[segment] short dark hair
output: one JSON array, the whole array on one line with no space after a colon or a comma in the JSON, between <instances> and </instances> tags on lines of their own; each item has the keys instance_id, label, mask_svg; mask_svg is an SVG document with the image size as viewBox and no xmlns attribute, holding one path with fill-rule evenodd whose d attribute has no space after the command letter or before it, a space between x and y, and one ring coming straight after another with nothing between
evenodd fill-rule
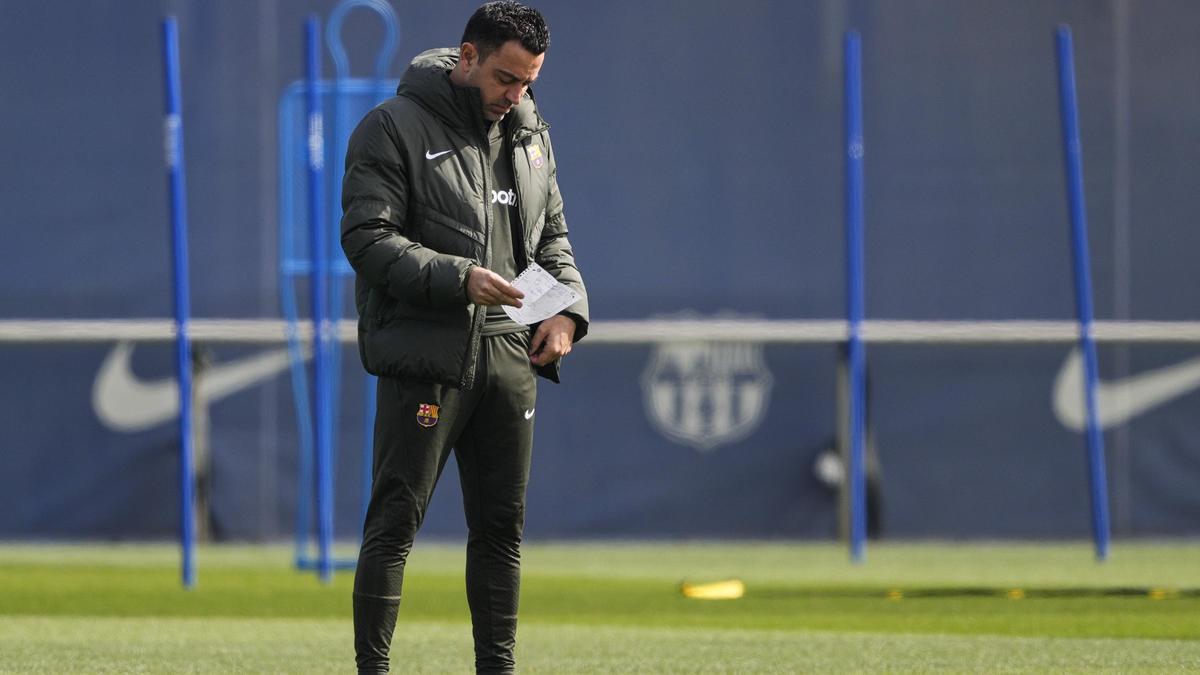
<instances>
[{"instance_id":1,"label":"short dark hair","mask_svg":"<svg viewBox=\"0 0 1200 675\"><path fill-rule=\"evenodd\" d=\"M476 10L467 23L462 39L463 43L473 43L479 52L481 59L485 58L492 52L511 40L517 40L526 50L535 55L545 52L550 43L549 30L542 15L537 10L512 0L500 0L482 5Z\"/></svg>"}]
</instances>

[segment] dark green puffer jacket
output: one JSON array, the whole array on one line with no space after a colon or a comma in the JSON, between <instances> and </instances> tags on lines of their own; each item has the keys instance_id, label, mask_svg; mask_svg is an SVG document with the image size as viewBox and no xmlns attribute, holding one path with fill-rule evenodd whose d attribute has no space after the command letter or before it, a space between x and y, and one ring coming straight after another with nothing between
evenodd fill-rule
<instances>
[{"instance_id":1,"label":"dark green puffer jacket","mask_svg":"<svg viewBox=\"0 0 1200 675\"><path fill-rule=\"evenodd\" d=\"M360 123L349 140L342 194L341 244L355 272L360 356L368 373L430 381L466 388L472 387L486 309L468 302L465 289L466 274L475 263L489 268L488 243L494 225L489 191L496 189L489 165L479 89L452 86L448 73L458 61L458 49L429 50L415 58L402 79L396 96L374 108ZM569 243L548 129L530 93L507 114L520 225L526 260L534 261L583 297L564 312L576 322L575 341L587 334L588 318L586 292ZM558 382L557 362L539 369L540 374Z\"/></svg>"}]
</instances>

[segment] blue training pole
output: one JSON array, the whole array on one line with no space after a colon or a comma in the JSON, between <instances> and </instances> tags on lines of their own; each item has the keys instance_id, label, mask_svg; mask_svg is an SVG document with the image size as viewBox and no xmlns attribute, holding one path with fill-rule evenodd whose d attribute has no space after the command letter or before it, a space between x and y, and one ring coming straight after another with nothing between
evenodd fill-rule
<instances>
[{"instance_id":1,"label":"blue training pole","mask_svg":"<svg viewBox=\"0 0 1200 675\"><path fill-rule=\"evenodd\" d=\"M864 157L861 66L861 40L857 31L847 31L844 44L844 101L846 157L845 193L847 298L849 378L850 389L849 414L850 456L848 477L850 490L850 556L855 563L863 561L865 542L865 469L864 452L865 420L865 347L860 334L864 313Z\"/></svg>"},{"instance_id":2,"label":"blue training pole","mask_svg":"<svg viewBox=\"0 0 1200 675\"><path fill-rule=\"evenodd\" d=\"M162 21L162 39L165 79L165 105L164 138L171 222L173 304L176 332L176 365L179 388L180 484L180 534L182 561L182 582L185 588L192 588L196 585L193 447L191 396L192 392L191 349L189 335L189 303L186 200L181 105L181 93L177 22L173 16Z\"/></svg>"},{"instance_id":3,"label":"blue training pole","mask_svg":"<svg viewBox=\"0 0 1200 675\"><path fill-rule=\"evenodd\" d=\"M1082 154L1078 121L1072 35L1069 27L1062 25L1056 29L1056 44L1060 108L1074 267L1074 285L1080 332L1080 347L1083 353L1085 368L1085 385L1086 429L1093 532L1096 556L1101 561L1107 559L1110 538L1106 470L1103 437L1099 426L1096 396L1098 377L1098 361L1092 331L1093 318L1087 225L1083 183Z\"/></svg>"},{"instance_id":4,"label":"blue training pole","mask_svg":"<svg viewBox=\"0 0 1200 675\"><path fill-rule=\"evenodd\" d=\"M331 553L333 520L331 459L332 452L331 405L331 385L329 381L330 347L332 328L328 315L328 260L324 205L323 118L318 88L320 73L319 18L311 14L306 23L306 103L308 119L308 171L311 273L311 308L314 333L313 378L314 414L314 445L316 453L316 495L318 531L318 570L321 580L327 583L332 580L333 562Z\"/></svg>"},{"instance_id":5,"label":"blue training pole","mask_svg":"<svg viewBox=\"0 0 1200 675\"><path fill-rule=\"evenodd\" d=\"M393 92L385 83L399 40L399 20L392 5L384 0L342 0L331 13L326 31L326 38L334 66L334 144L333 157L345 157L347 141L354 128L355 118L344 110L346 97L343 91L344 81L350 78L350 65L344 44L341 39L341 29L348 12L359 7L370 9L378 15L383 24L384 32L383 40L376 58L374 81L378 101L386 98ZM373 478L373 428L376 406L376 378L368 373L365 377L364 393L363 441L361 452L361 515L364 522L369 504ZM339 173L335 171L330 177L331 196L330 216L334 223L340 218L340 186ZM340 296L340 277L335 269L331 275L333 286L331 298L336 304ZM335 304L332 315L340 318L340 306ZM332 418L338 420L335 397Z\"/></svg>"}]
</instances>

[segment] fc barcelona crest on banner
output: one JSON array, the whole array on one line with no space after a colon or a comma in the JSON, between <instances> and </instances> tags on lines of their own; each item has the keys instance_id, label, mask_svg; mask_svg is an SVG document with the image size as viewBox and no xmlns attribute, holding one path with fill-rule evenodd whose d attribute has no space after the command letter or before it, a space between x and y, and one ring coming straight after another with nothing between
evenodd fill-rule
<instances>
[{"instance_id":1,"label":"fc barcelona crest on banner","mask_svg":"<svg viewBox=\"0 0 1200 675\"><path fill-rule=\"evenodd\" d=\"M643 374L642 386L648 419L667 438L706 452L749 436L761 423L768 406L773 380L765 362L761 345L756 343L690 342L660 344Z\"/></svg>"},{"instance_id":2,"label":"fc barcelona crest on banner","mask_svg":"<svg viewBox=\"0 0 1200 675\"><path fill-rule=\"evenodd\" d=\"M439 406L432 404L423 404L419 405L417 413L417 423L423 427L432 427L437 424L439 417Z\"/></svg>"}]
</instances>

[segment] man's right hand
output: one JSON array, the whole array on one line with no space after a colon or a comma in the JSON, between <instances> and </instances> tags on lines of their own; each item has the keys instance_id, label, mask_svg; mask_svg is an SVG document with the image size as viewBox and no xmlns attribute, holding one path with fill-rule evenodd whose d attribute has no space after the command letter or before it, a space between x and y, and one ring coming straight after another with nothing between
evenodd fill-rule
<instances>
[{"instance_id":1,"label":"man's right hand","mask_svg":"<svg viewBox=\"0 0 1200 675\"><path fill-rule=\"evenodd\" d=\"M522 292L507 282L498 274L481 266L474 266L468 273L466 288L468 299L474 304L487 306L508 305L518 308L522 306L520 299L525 296Z\"/></svg>"}]
</instances>

